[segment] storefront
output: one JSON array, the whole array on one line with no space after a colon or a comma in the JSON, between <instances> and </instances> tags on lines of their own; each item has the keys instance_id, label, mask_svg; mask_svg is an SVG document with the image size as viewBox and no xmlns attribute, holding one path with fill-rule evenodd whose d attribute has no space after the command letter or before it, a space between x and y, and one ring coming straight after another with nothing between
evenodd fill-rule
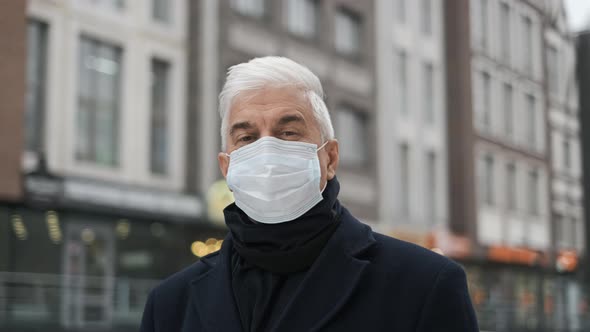
<instances>
[{"instance_id":1,"label":"storefront","mask_svg":"<svg viewBox=\"0 0 590 332\"><path fill-rule=\"evenodd\" d=\"M92 328L98 331L136 331L149 290L161 280L197 261L199 257L219 249L226 230L222 225L208 221L201 213L197 215L191 204L195 197L166 197L164 193L156 197L159 205L156 212L135 204L144 204L145 193L122 188L104 188L102 184L78 183L74 185L61 182L55 191L45 183L43 197L31 192L25 202L16 205L0 204L0 330L23 331L40 327L61 331ZM127 202L116 201L117 197L126 196ZM123 196L118 190L126 190Z\"/></svg>"},{"instance_id":2,"label":"storefront","mask_svg":"<svg viewBox=\"0 0 590 332\"><path fill-rule=\"evenodd\" d=\"M482 331L512 332L529 331L587 331L590 326L590 316L588 310L588 291L574 274L560 274L556 270L501 264L488 263L478 264L466 264L465 269L467 273L470 290L480 325Z\"/></svg>"}]
</instances>

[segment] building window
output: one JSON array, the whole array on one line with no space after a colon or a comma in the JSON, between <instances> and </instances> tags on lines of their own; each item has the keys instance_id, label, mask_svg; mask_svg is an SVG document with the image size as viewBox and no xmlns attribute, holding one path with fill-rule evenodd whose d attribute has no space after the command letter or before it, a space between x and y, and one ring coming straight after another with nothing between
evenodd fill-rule
<instances>
[{"instance_id":1,"label":"building window","mask_svg":"<svg viewBox=\"0 0 590 332\"><path fill-rule=\"evenodd\" d=\"M492 156L487 156L485 159L485 202L490 205L495 205L495 190L494 185L495 187L494 164L494 160Z\"/></svg>"},{"instance_id":2,"label":"building window","mask_svg":"<svg viewBox=\"0 0 590 332\"><path fill-rule=\"evenodd\" d=\"M557 239L559 249L579 249L579 246L583 246L584 229L583 225L577 219L573 217L569 217L558 215L556 218L556 227L555 225L556 234L555 238Z\"/></svg>"},{"instance_id":3,"label":"building window","mask_svg":"<svg viewBox=\"0 0 590 332\"><path fill-rule=\"evenodd\" d=\"M408 111L407 96L408 75L407 74L407 54L403 51L399 51L397 54L397 70L394 74L394 77L396 77L397 86L397 96L399 103L398 103L400 110L402 114L406 115Z\"/></svg>"},{"instance_id":4,"label":"building window","mask_svg":"<svg viewBox=\"0 0 590 332\"><path fill-rule=\"evenodd\" d=\"M571 147L568 139L566 137L563 141L563 164L565 169L569 169L571 166Z\"/></svg>"},{"instance_id":5,"label":"building window","mask_svg":"<svg viewBox=\"0 0 590 332\"><path fill-rule=\"evenodd\" d=\"M399 175L400 177L399 181L400 187L399 195L400 201L400 212L403 217L410 217L411 205L411 175L410 154L410 150L408 145L404 143L400 145L399 157L400 163L400 171Z\"/></svg>"},{"instance_id":6,"label":"building window","mask_svg":"<svg viewBox=\"0 0 590 332\"><path fill-rule=\"evenodd\" d=\"M125 0L86 0L88 1L93 5L95 5L105 7L112 9L115 9L119 10L124 8L125 6Z\"/></svg>"},{"instance_id":7,"label":"building window","mask_svg":"<svg viewBox=\"0 0 590 332\"><path fill-rule=\"evenodd\" d=\"M480 200L483 204L490 205L495 205L495 194L494 196L495 189L494 164L494 160L492 156L488 155L482 159L482 163L480 167L481 172L480 183Z\"/></svg>"},{"instance_id":8,"label":"building window","mask_svg":"<svg viewBox=\"0 0 590 332\"><path fill-rule=\"evenodd\" d=\"M568 218L564 216L558 216L557 221L556 230L558 230L558 234L556 236L559 242L558 244L560 248L575 249L577 245L578 232L579 224L577 223L575 218Z\"/></svg>"},{"instance_id":9,"label":"building window","mask_svg":"<svg viewBox=\"0 0 590 332\"><path fill-rule=\"evenodd\" d=\"M585 236L580 234L583 234L584 230L580 222L575 218L571 218L571 228L572 226L571 235L571 241L570 248L572 249L576 249L580 247L583 243L583 241L578 241Z\"/></svg>"},{"instance_id":10,"label":"building window","mask_svg":"<svg viewBox=\"0 0 590 332\"><path fill-rule=\"evenodd\" d=\"M503 59L508 63L510 59L510 51L511 35L510 12L510 8L508 4L503 2L501 5L501 27L500 25L501 33L501 48L502 48L501 52Z\"/></svg>"},{"instance_id":11,"label":"building window","mask_svg":"<svg viewBox=\"0 0 590 332\"><path fill-rule=\"evenodd\" d=\"M421 25L422 29L422 33L425 35L431 35L432 33L432 21L433 17L432 12L433 12L432 7L432 0L421 0L422 9L421 12L422 23Z\"/></svg>"},{"instance_id":12,"label":"building window","mask_svg":"<svg viewBox=\"0 0 590 332\"><path fill-rule=\"evenodd\" d=\"M288 0L286 8L287 24L290 32L296 35L309 38L316 36L319 30L319 0Z\"/></svg>"},{"instance_id":13,"label":"building window","mask_svg":"<svg viewBox=\"0 0 590 332\"><path fill-rule=\"evenodd\" d=\"M481 10L480 9L481 5L480 0L471 0L470 3L470 25L472 28L471 39L472 37L471 43L475 46L479 47L481 44L481 23L480 14Z\"/></svg>"},{"instance_id":14,"label":"building window","mask_svg":"<svg viewBox=\"0 0 590 332\"><path fill-rule=\"evenodd\" d=\"M76 156L78 160L89 161L108 166L114 166L118 164L119 126L121 75L121 58L122 52L120 48L91 38L82 37L80 41L79 75L78 90L78 108L77 121L78 127L76 143Z\"/></svg>"},{"instance_id":15,"label":"building window","mask_svg":"<svg viewBox=\"0 0 590 332\"><path fill-rule=\"evenodd\" d=\"M343 8L340 8L337 13L335 19L335 46L337 51L345 55L356 57L360 56L361 38L361 18L359 15L347 10Z\"/></svg>"},{"instance_id":16,"label":"building window","mask_svg":"<svg viewBox=\"0 0 590 332\"><path fill-rule=\"evenodd\" d=\"M558 243L558 245L560 249L567 246L568 242L568 236L569 232L567 220L564 216L560 215L556 215L555 219L556 221L555 230L556 232L555 237Z\"/></svg>"},{"instance_id":17,"label":"building window","mask_svg":"<svg viewBox=\"0 0 590 332\"><path fill-rule=\"evenodd\" d=\"M528 183L529 181L527 197L529 197L528 208L531 215L539 215L539 191L540 189L538 172L535 170L529 171L529 176Z\"/></svg>"},{"instance_id":18,"label":"building window","mask_svg":"<svg viewBox=\"0 0 590 332\"><path fill-rule=\"evenodd\" d=\"M151 116L150 169L152 173L164 175L168 173L168 160L169 146L168 141L169 131L168 127L169 105L170 65L168 62L157 59L152 59L151 68L152 72L151 93Z\"/></svg>"},{"instance_id":19,"label":"building window","mask_svg":"<svg viewBox=\"0 0 590 332\"><path fill-rule=\"evenodd\" d=\"M480 40L480 44L483 49L487 49L488 45L488 7L489 3L488 0L480 0L479 8L480 12L479 14L480 20L479 19Z\"/></svg>"},{"instance_id":20,"label":"building window","mask_svg":"<svg viewBox=\"0 0 590 332\"><path fill-rule=\"evenodd\" d=\"M423 67L423 91L424 95L423 100L423 111L425 122L430 124L434 123L435 119L434 104L435 92L434 86L435 82L434 75L434 69L432 63L425 63Z\"/></svg>"},{"instance_id":21,"label":"building window","mask_svg":"<svg viewBox=\"0 0 590 332\"><path fill-rule=\"evenodd\" d=\"M427 163L426 186L425 191L427 199L426 205L428 222L432 223L432 222L436 221L437 213L437 178L436 174L437 166L437 160L435 152L429 152L427 155Z\"/></svg>"},{"instance_id":22,"label":"building window","mask_svg":"<svg viewBox=\"0 0 590 332\"><path fill-rule=\"evenodd\" d=\"M153 19L159 22L166 23L170 23L171 17L171 10L172 0L152 0L152 15Z\"/></svg>"},{"instance_id":23,"label":"building window","mask_svg":"<svg viewBox=\"0 0 590 332\"><path fill-rule=\"evenodd\" d=\"M252 17L259 18L265 16L266 12L266 0L231 0L231 5L234 10L241 14Z\"/></svg>"},{"instance_id":24,"label":"building window","mask_svg":"<svg viewBox=\"0 0 590 332\"><path fill-rule=\"evenodd\" d=\"M396 16L398 22L401 23L405 23L406 21L406 0L396 0L396 9L395 18Z\"/></svg>"},{"instance_id":25,"label":"building window","mask_svg":"<svg viewBox=\"0 0 590 332\"><path fill-rule=\"evenodd\" d=\"M506 204L507 210L512 211L516 210L517 206L517 186L516 169L515 164L509 163L506 167L506 184L505 188L506 196L505 194L506 200Z\"/></svg>"},{"instance_id":26,"label":"building window","mask_svg":"<svg viewBox=\"0 0 590 332\"><path fill-rule=\"evenodd\" d=\"M530 94L526 96L526 101L527 107L526 105L527 119L527 140L531 145L531 147L536 148L537 146L537 127L536 104L535 97Z\"/></svg>"},{"instance_id":27,"label":"building window","mask_svg":"<svg viewBox=\"0 0 590 332\"><path fill-rule=\"evenodd\" d=\"M528 16L523 16L522 21L523 19L523 39L522 39L524 43L522 51L523 57L523 63L525 72L532 75L533 67L533 53L534 47L533 32L532 21Z\"/></svg>"},{"instance_id":28,"label":"building window","mask_svg":"<svg viewBox=\"0 0 590 332\"><path fill-rule=\"evenodd\" d=\"M559 71L558 52L555 47L547 47L547 67L548 73L547 78L549 91L554 94L559 94Z\"/></svg>"},{"instance_id":29,"label":"building window","mask_svg":"<svg viewBox=\"0 0 590 332\"><path fill-rule=\"evenodd\" d=\"M357 111L347 107L341 107L337 113L337 126L339 134L338 138L340 149L340 160L344 165L355 166L357 167L365 165L368 161L368 154L367 147L369 143L368 140L367 116L363 112Z\"/></svg>"},{"instance_id":30,"label":"building window","mask_svg":"<svg viewBox=\"0 0 590 332\"><path fill-rule=\"evenodd\" d=\"M481 121L485 129L490 129L491 125L491 92L492 94L491 87L491 78L489 73L483 71L482 75L481 86L481 92L480 96L482 100L482 104L481 105L482 109L481 116Z\"/></svg>"},{"instance_id":31,"label":"building window","mask_svg":"<svg viewBox=\"0 0 590 332\"><path fill-rule=\"evenodd\" d=\"M513 123L514 119L513 108L513 88L509 83L505 83L504 86L504 125L506 134L509 138L513 133Z\"/></svg>"},{"instance_id":32,"label":"building window","mask_svg":"<svg viewBox=\"0 0 590 332\"><path fill-rule=\"evenodd\" d=\"M27 69L26 67L27 82L25 120L25 141L26 149L32 151L39 151L44 150L45 104L46 87L47 81L46 77L47 71L47 34L48 28L46 24L41 22L32 20L28 22L27 31Z\"/></svg>"}]
</instances>

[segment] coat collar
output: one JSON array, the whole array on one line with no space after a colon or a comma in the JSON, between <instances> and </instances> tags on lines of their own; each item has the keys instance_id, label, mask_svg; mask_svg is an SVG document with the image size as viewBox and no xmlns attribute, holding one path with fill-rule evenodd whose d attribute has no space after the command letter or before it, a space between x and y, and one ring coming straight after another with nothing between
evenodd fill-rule
<instances>
[{"instance_id":1,"label":"coat collar","mask_svg":"<svg viewBox=\"0 0 590 332\"><path fill-rule=\"evenodd\" d=\"M358 255L375 243L371 229L358 221L343 207L341 223L305 276L290 302L273 328L272 331L318 331L345 304L352 293L369 261L358 258ZM231 288L230 258L232 247L231 239L228 235L219 254L219 260L216 265L204 258L204 264L211 265L209 271L192 281L192 304L206 331L242 331L237 308Z\"/></svg>"}]
</instances>

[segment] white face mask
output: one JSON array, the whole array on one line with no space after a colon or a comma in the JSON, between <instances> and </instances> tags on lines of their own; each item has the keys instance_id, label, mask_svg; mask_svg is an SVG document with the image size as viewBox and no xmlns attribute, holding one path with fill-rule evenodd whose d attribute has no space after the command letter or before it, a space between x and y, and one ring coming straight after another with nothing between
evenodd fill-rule
<instances>
[{"instance_id":1,"label":"white face mask","mask_svg":"<svg viewBox=\"0 0 590 332\"><path fill-rule=\"evenodd\" d=\"M266 136L231 153L229 167L227 175L227 184L233 192L236 205L252 219L261 223L274 224L290 221L301 216L323 199L320 189L321 170L317 153L327 142L318 149L316 144L302 142L281 140L270 136Z\"/></svg>"}]
</instances>

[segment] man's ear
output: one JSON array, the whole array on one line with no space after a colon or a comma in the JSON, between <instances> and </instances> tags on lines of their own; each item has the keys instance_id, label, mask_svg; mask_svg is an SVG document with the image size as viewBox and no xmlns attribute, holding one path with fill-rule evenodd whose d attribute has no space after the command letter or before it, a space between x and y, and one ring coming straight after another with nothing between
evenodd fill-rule
<instances>
[{"instance_id":1,"label":"man's ear","mask_svg":"<svg viewBox=\"0 0 590 332\"><path fill-rule=\"evenodd\" d=\"M333 179L336 174L336 171L338 167L339 161L339 145L337 139L331 139L328 143L324 148L328 154L327 171L327 180Z\"/></svg>"},{"instance_id":2,"label":"man's ear","mask_svg":"<svg viewBox=\"0 0 590 332\"><path fill-rule=\"evenodd\" d=\"M227 176L227 175L229 164L229 157L226 153L222 152L219 152L218 157L218 161L219 167L221 172L225 179Z\"/></svg>"}]
</instances>

